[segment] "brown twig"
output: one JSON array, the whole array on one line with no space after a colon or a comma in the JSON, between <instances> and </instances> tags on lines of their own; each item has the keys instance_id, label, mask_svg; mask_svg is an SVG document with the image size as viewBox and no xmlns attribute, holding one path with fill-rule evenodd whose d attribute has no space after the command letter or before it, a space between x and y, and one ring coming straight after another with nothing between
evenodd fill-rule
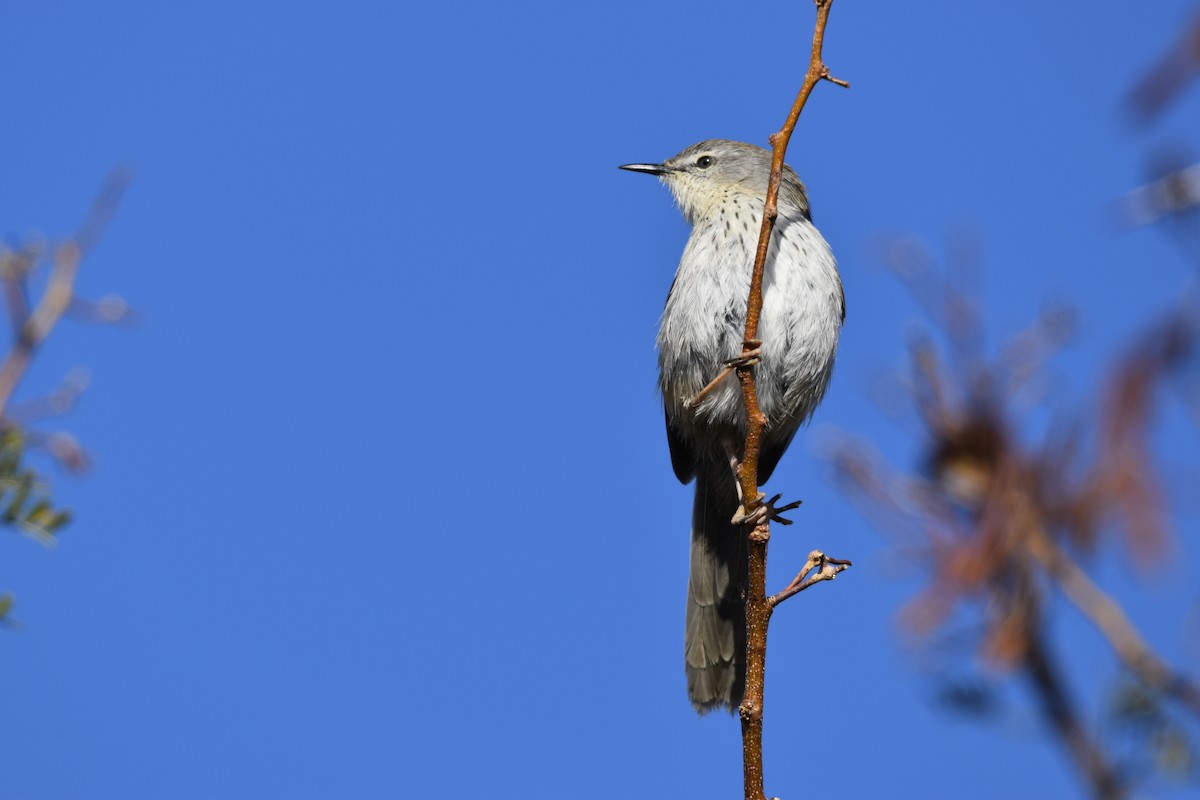
<instances>
[{"instance_id":1,"label":"brown twig","mask_svg":"<svg viewBox=\"0 0 1200 800\"><path fill-rule=\"evenodd\" d=\"M840 573L852 565L851 561L830 558L820 551L815 549L809 555L805 566L786 588L768 598L769 605L773 608L793 596L820 582L832 580ZM816 570L810 577L809 572Z\"/></svg>"},{"instance_id":2,"label":"brown twig","mask_svg":"<svg viewBox=\"0 0 1200 800\"><path fill-rule=\"evenodd\" d=\"M747 665L744 697L739 710L743 737L744 791L746 800L765 800L762 755L763 700L767 627L774 605L766 595L765 585L767 550L770 537L770 517L766 514L749 533L748 572L746 603L747 637ZM815 0L816 15L810 60L804 80L782 128L768 138L773 148L771 169L750 286L742 356L749 359L755 348L762 305L762 284L770 241L778 213L777 205L787 147L799 117L812 91L820 81L826 80L848 88L848 83L833 77L822 59L824 34L833 0ZM758 463L762 433L768 421L759 406L752 364L735 368L741 384L747 419L747 432L739 476L746 513L752 513L760 504L758 488Z\"/></svg>"}]
</instances>

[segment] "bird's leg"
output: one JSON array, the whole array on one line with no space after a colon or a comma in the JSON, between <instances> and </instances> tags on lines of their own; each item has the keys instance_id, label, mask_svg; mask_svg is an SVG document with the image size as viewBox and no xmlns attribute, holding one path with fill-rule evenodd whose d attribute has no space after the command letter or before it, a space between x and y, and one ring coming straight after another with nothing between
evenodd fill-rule
<instances>
[{"instance_id":1,"label":"bird's leg","mask_svg":"<svg viewBox=\"0 0 1200 800\"><path fill-rule=\"evenodd\" d=\"M742 354L724 362L722 369L714 379L686 402L686 408L696 408L723 381L738 368L752 366L760 363L762 355L762 340L752 339L744 342Z\"/></svg>"},{"instance_id":2,"label":"bird's leg","mask_svg":"<svg viewBox=\"0 0 1200 800\"><path fill-rule=\"evenodd\" d=\"M738 496L739 506L732 520L733 524L741 524L751 519L745 510L745 502L741 482L742 462L736 445L730 441L726 441L725 446L728 461ZM757 505L755 513L762 508L761 502L765 496L760 491L756 499Z\"/></svg>"},{"instance_id":3,"label":"bird's leg","mask_svg":"<svg viewBox=\"0 0 1200 800\"><path fill-rule=\"evenodd\" d=\"M747 512L740 480L741 476L742 464L735 448L726 443L727 455L737 489L739 506L731 522L736 525L756 526L764 520L774 521L784 525L791 525L792 521L781 516L782 513L798 508L803 501L795 501L779 507L774 505L783 495L777 494L767 500L762 492L757 493L756 504L752 511Z\"/></svg>"},{"instance_id":4,"label":"bird's leg","mask_svg":"<svg viewBox=\"0 0 1200 800\"><path fill-rule=\"evenodd\" d=\"M736 447L730 442L726 440L725 445L729 465L733 474L734 483L737 490L739 503L740 505L744 504L744 500L740 477L742 464ZM759 501L763 496L760 492Z\"/></svg>"}]
</instances>

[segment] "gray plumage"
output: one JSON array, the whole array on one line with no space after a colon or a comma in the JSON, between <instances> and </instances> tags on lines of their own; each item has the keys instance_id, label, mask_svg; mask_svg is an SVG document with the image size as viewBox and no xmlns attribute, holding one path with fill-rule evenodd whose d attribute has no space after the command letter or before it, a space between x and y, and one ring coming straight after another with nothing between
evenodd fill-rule
<instances>
[{"instance_id":1,"label":"gray plumage","mask_svg":"<svg viewBox=\"0 0 1200 800\"><path fill-rule=\"evenodd\" d=\"M730 522L740 506L733 464L741 461L745 432L745 412L738 380L728 378L694 410L687 403L719 373L725 362L741 354L748 292L772 155L760 147L727 140L708 140L692 146L662 164L630 164L621 168L657 175L669 187L692 229L667 300L657 339L660 379L672 465L681 483L696 479L685 633L685 660L689 697L700 714L722 706L734 712L742 700L745 674L746 529ZM806 190L796 173L785 165L778 203L779 211L766 263L759 337L762 341L762 361L754 368L760 406L770 421L764 433L759 469L760 482L766 482L796 432L820 403L830 378L845 307L841 282L831 250L811 222Z\"/></svg>"}]
</instances>

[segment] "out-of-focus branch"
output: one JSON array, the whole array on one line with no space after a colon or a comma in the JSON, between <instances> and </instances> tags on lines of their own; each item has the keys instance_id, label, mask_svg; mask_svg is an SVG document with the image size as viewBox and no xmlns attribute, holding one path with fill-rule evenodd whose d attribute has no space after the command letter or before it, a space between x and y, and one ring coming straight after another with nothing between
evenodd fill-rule
<instances>
[{"instance_id":1,"label":"out-of-focus branch","mask_svg":"<svg viewBox=\"0 0 1200 800\"><path fill-rule=\"evenodd\" d=\"M1200 687L1185 677L1176 673L1152 651L1117 603L1091 581L1084 571L1042 533L1030 537L1030 550L1074 605L1097 629L1105 638L1126 667L1148 685L1177 699L1194 714L1200 715Z\"/></svg>"},{"instance_id":2,"label":"out-of-focus branch","mask_svg":"<svg viewBox=\"0 0 1200 800\"><path fill-rule=\"evenodd\" d=\"M21 327L16 340L6 359L0 367L0 416L2 416L17 385L27 370L35 350L42 343L69 305L73 292L73 285L81 254L80 248L73 242L65 242L56 250L49 286L37 308Z\"/></svg>"},{"instance_id":3,"label":"out-of-focus branch","mask_svg":"<svg viewBox=\"0 0 1200 800\"><path fill-rule=\"evenodd\" d=\"M1091 739L1082 724L1055 665L1048 653L1039 629L1029 630L1024 662L1033 687L1039 697L1041 710L1062 741L1080 773L1085 776L1096 800L1118 800L1126 796L1127 792L1107 758Z\"/></svg>"},{"instance_id":4,"label":"out-of-focus branch","mask_svg":"<svg viewBox=\"0 0 1200 800\"><path fill-rule=\"evenodd\" d=\"M746 607L747 637L745 691L739 711L742 729L745 799L765 800L762 755L763 702L767 630L773 606L766 594L766 565L771 519L778 516L770 504L763 506L758 488L758 463L762 433L768 421L759 407L751 357L759 344L756 340L762 305L762 284L771 237L778 214L777 205L787 147L799 117L812 91L819 82L827 80L847 88L849 84L832 76L822 57L825 30L833 0L815 0L816 16L809 65L800 89L782 128L769 137L773 147L771 168L749 292L742 357L746 364L737 367L747 418L747 430L739 476L744 510L748 518L755 521L749 536Z\"/></svg>"},{"instance_id":5,"label":"out-of-focus branch","mask_svg":"<svg viewBox=\"0 0 1200 800\"><path fill-rule=\"evenodd\" d=\"M6 307L15 336L19 334L27 319L29 311L26 282L27 276L34 270L41 254L39 246L27 244L16 251L3 253L0 257L0 280L3 284Z\"/></svg>"},{"instance_id":6,"label":"out-of-focus branch","mask_svg":"<svg viewBox=\"0 0 1200 800\"><path fill-rule=\"evenodd\" d=\"M1106 754L1084 727L1045 637L1045 626L1041 618L1040 601L1035 586L1036 576L1023 559L1013 558L1013 568L1017 575L1019 612L1012 616L1021 630L1021 649L1020 662L1028 675L1039 698L1041 711L1059 737L1080 773L1088 782L1096 800L1118 800L1126 796L1127 792ZM1008 518L1006 522L1011 528L1010 538L1024 545L1024 549L1037 553L1046 541L1042 510L1027 491L1005 492L997 505Z\"/></svg>"},{"instance_id":7,"label":"out-of-focus branch","mask_svg":"<svg viewBox=\"0 0 1200 800\"><path fill-rule=\"evenodd\" d=\"M105 226L110 219L129 180L128 172L118 170L109 176L93 204L90 212L73 239L63 243L56 248L48 284L39 302L31 313L27 313L28 303L24 287L25 273L20 270L19 262L3 276L7 303L16 331L15 342L0 368L0 420L2 420L16 387L25 374L37 348L42 344L74 300L74 283L82 257L95 246Z\"/></svg>"},{"instance_id":8,"label":"out-of-focus branch","mask_svg":"<svg viewBox=\"0 0 1200 800\"><path fill-rule=\"evenodd\" d=\"M1164 219L1193 210L1200 204L1200 164L1194 164L1170 172L1151 182L1130 191L1120 201L1121 218L1124 223L1132 227L1154 224Z\"/></svg>"},{"instance_id":9,"label":"out-of-focus branch","mask_svg":"<svg viewBox=\"0 0 1200 800\"><path fill-rule=\"evenodd\" d=\"M1131 93L1128 100L1138 122L1146 123L1158 116L1185 91L1188 86L1200 73L1200 17L1187 27L1174 45L1142 78Z\"/></svg>"}]
</instances>

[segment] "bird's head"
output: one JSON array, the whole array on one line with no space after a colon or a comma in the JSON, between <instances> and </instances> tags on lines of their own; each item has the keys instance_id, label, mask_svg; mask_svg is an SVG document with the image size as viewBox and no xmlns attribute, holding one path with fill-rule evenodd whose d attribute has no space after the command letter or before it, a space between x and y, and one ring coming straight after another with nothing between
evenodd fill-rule
<instances>
[{"instance_id":1,"label":"bird's head","mask_svg":"<svg viewBox=\"0 0 1200 800\"><path fill-rule=\"evenodd\" d=\"M756 199L760 205L764 201L771 167L771 153L761 147L736 141L714 139L700 142L659 164L622 164L621 169L655 175L670 188L685 217L691 224L703 218L712 210L735 195L745 195ZM795 210L808 217L808 203L804 187L794 170L785 165L779 198L780 211Z\"/></svg>"}]
</instances>

